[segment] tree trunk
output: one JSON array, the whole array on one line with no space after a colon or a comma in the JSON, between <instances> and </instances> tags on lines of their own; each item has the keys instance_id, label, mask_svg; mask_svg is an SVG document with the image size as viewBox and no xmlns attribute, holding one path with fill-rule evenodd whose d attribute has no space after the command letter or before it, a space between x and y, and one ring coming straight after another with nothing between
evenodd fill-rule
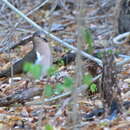
<instances>
[{"instance_id":1,"label":"tree trunk","mask_svg":"<svg viewBox=\"0 0 130 130\"><path fill-rule=\"evenodd\" d=\"M118 9L119 13L118 24L119 33L122 33L130 31L130 1L128 0L121 0L119 10Z\"/></svg>"}]
</instances>

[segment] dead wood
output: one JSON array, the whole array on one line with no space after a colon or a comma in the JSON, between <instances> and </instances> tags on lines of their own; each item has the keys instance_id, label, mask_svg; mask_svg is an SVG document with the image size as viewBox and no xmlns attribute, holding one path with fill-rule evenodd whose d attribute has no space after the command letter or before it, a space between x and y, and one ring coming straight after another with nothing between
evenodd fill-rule
<instances>
[{"instance_id":1,"label":"dead wood","mask_svg":"<svg viewBox=\"0 0 130 130\"><path fill-rule=\"evenodd\" d=\"M9 95L9 96L2 98L0 98L0 107L5 107L6 105L6 107L16 103L19 103L24 104L25 101L29 100L34 97L37 96L41 95L43 91L43 89L41 88L32 87L34 88L29 88L24 90L18 91L14 93Z\"/></svg>"},{"instance_id":2,"label":"dead wood","mask_svg":"<svg viewBox=\"0 0 130 130\"><path fill-rule=\"evenodd\" d=\"M130 1L128 0L121 0L119 9L118 12L119 10L118 24L119 33L122 33L130 31Z\"/></svg>"},{"instance_id":3,"label":"dead wood","mask_svg":"<svg viewBox=\"0 0 130 130\"><path fill-rule=\"evenodd\" d=\"M109 106L113 107L114 104L117 107L114 109L119 109L117 110L119 113L120 105L120 90L118 86L117 74L116 65L114 59L115 55L114 57L114 54L112 54L104 53L103 62L103 72L102 77L101 92L101 97L103 98L104 102L105 105L106 103L107 107Z\"/></svg>"}]
</instances>

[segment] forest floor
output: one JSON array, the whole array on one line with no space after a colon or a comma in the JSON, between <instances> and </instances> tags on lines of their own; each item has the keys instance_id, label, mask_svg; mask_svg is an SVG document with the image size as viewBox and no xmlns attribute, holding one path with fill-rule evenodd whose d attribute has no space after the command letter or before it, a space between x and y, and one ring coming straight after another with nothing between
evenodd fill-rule
<instances>
[{"instance_id":1,"label":"forest floor","mask_svg":"<svg viewBox=\"0 0 130 130\"><path fill-rule=\"evenodd\" d=\"M51 126L55 130L67 130L71 129L73 123L71 114L73 116L72 107L72 100L71 96L70 89L66 87L61 93L59 89L51 95L48 89L47 91L50 96L45 96L44 104L42 104L42 98L43 88L47 85L53 87L54 91L56 86L61 85L60 88L66 77L74 78L76 74L75 69L76 68L75 61L74 61L66 65L60 64L57 70L59 74L51 76L45 78L41 80L37 80L31 79L27 75L23 73L15 75L11 77L4 77L0 78L0 129L16 129L35 130L38 126L40 118L43 113L42 122L43 129L48 130L52 130ZM78 27L77 20L78 11L79 11L76 7L74 0L66 0L70 2L68 2L64 5L58 5L56 8L52 9L56 4L47 4L42 7L35 12L34 12L28 17L39 25L54 35L65 41L71 45L75 46L77 45ZM31 50L32 46L32 41L30 40L27 44L11 49L10 54L6 52L3 53L2 51L13 45L18 43L27 37L33 34L37 30L33 28L30 24L25 21L14 29L13 25L19 21L20 17L12 11L5 6L5 15L0 18L0 22L5 20L2 26L0 31L0 40L3 41L0 45L0 70L7 69L10 65L12 60L16 60L22 58ZM92 32L92 36L94 41L94 46L95 50L102 49L105 47L108 42L108 40L112 39L115 32L115 18L114 14L115 4L107 2L101 0L100 3L95 0L91 0L84 3L83 14L83 27L88 28ZM130 109L124 109L120 115L112 120L105 120L105 114L95 116L90 119L83 118L86 114L102 106L102 101L99 92L92 92L88 89L81 91L78 95L78 104L79 120L77 126L78 129L85 130L100 130L104 129L119 130L130 130ZM117 75L118 84L121 90L121 101L130 101L130 85L129 87L130 79L129 77L130 73L130 64L128 63L121 67L122 72ZM67 48L50 38L47 38L49 42L53 49L52 51L54 62L64 56L70 49ZM23 0L23 4L15 3L22 12L26 14L40 3L39 1L32 2ZM88 59L84 59L82 65L83 63L83 72L88 73L90 65L92 68L96 66L96 64ZM129 55L129 45L127 44L121 47L120 55L121 54ZM97 66L98 72L91 74L95 77L102 72L102 67ZM116 58L116 63L122 61L122 58ZM87 44L83 44L84 51L87 49ZM71 84L71 80L65 82L69 85ZM8 18L5 21L6 16Z\"/></svg>"}]
</instances>

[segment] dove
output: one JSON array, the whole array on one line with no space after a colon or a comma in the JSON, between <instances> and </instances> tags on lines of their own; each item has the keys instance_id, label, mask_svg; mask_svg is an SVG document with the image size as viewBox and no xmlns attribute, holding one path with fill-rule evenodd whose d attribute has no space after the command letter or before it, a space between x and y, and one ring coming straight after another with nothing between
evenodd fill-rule
<instances>
[{"instance_id":1,"label":"dove","mask_svg":"<svg viewBox=\"0 0 130 130\"><path fill-rule=\"evenodd\" d=\"M51 49L48 42L45 38L44 34L41 32L37 32L35 33L34 34L33 39L34 49L35 47L36 57L37 57L35 61L35 64L37 64L41 66L42 67L41 78L47 75L47 72L50 67L51 67L53 59L52 61L52 58Z\"/></svg>"}]
</instances>

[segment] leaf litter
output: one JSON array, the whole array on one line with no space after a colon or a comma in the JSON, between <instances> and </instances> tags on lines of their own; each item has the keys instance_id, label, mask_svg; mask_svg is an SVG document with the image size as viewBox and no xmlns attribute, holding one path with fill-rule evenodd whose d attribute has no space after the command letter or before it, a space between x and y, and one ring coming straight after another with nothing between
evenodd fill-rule
<instances>
[{"instance_id":1,"label":"leaf litter","mask_svg":"<svg viewBox=\"0 0 130 130\"><path fill-rule=\"evenodd\" d=\"M40 106L38 105L27 106L23 104L21 105L23 106L16 106L20 104L15 104L11 107L5 107L1 109L0 119L1 125L0 127L5 128L3 127L22 128L35 129L38 120L38 116L40 108ZM67 40L69 39L73 39L75 40L69 44L71 44L75 45L77 41L75 41L76 39L77 34L76 29L77 25L75 23L69 24L70 22L74 20L76 14L76 10L68 10L71 12L67 13L62 8L53 11L53 14L59 13L58 17L57 19L56 15L48 16L47 20L44 19L43 14L44 16L47 11L50 11L48 9L44 11L41 7L36 14L31 16L31 18L41 25L45 24L46 29L49 25L45 23L52 23L53 26L56 22L60 23L58 24L53 29L55 35L57 35L63 39L67 38ZM9 84L9 79L3 79L0 81L2 85L0 88L1 92L0 93L1 97L17 92L18 90L22 90L31 87L35 83L36 88L37 87L42 88L46 85L44 84L49 84L53 86L54 87L57 82L63 82L64 77L67 77L68 75L73 76L75 75L75 70L70 68L75 68L75 64L71 63L70 65L64 66L60 66L62 67L57 70L61 70L62 75L59 79L54 78L44 79L41 81L35 81L34 83L30 83L30 79L26 78L19 81L14 81L13 86ZM81 125L84 121L87 125L81 128L82 130L91 129L97 129L97 130L105 128L116 130L117 129L129 129L130 127L129 119L125 119L130 116L126 115L126 117L117 119L113 122L104 124L99 122L99 121L101 117L96 117L95 121L91 122L91 124L88 120L89 125L86 121L80 120ZM94 34L95 39L94 39L97 44L100 39L105 39L111 36L111 33L104 33L106 28L106 32L109 32L109 26L107 29L107 27L110 23L108 22L112 22L112 19L105 21L104 27L103 28L104 30L102 30L102 23L104 23L104 19L95 19L95 21L87 23L88 27L89 25L91 30L95 24ZM99 97L99 95L95 93L96 94L90 95L86 95L86 91L79 96L79 105L80 113L84 113L89 112L99 105L101 103L99 103L95 105L95 101L97 101ZM50 122L54 118L57 111L62 107L63 103L63 101L67 99L65 98L61 99L57 100L59 101L54 101L46 104L43 109L44 113L43 121L43 125ZM57 127L53 129L65 129L66 126L72 124L68 122L70 121L71 123L70 113L71 115L71 107L69 103L64 107L64 109L60 114L55 120L55 124L59 126L61 128ZM123 80L120 86L122 87L122 92L125 96L123 98L130 100L129 95L130 88L129 87L129 79L128 77L129 75L128 70L129 72L129 66L128 69L121 73L120 77L119 75L120 80L124 79ZM22 58L24 54L29 52L30 45L25 45L25 47L21 47L14 50L10 53L11 59L18 59ZM7 53L1 54L0 55L0 70L7 69L10 65L10 61L8 57ZM90 6L87 10L86 8L87 16L90 16L90 20L92 15L97 11L96 8L97 5L93 3L93 1L92 0ZM65 53L69 49L65 49L62 53L56 54L58 53L54 53L54 57L58 58L65 54ZM32 104L40 101L39 97L38 99L34 99L30 101ZM53 44L57 46L50 38L49 41ZM28 8L32 8L30 3L27 3L29 4ZM111 13L112 9L110 9L107 13ZM21 77L26 75L23 74L21 75L17 75ZM71 3L69 6L73 6L74 3ZM88 61L85 61L85 64L88 64ZM125 64L124 66L123 70L125 68ZM66 19L66 22L62 22L65 21ZM65 25L68 24L67 26ZM21 51L20 53L18 52ZM126 77L125 79L123 78Z\"/></svg>"}]
</instances>

